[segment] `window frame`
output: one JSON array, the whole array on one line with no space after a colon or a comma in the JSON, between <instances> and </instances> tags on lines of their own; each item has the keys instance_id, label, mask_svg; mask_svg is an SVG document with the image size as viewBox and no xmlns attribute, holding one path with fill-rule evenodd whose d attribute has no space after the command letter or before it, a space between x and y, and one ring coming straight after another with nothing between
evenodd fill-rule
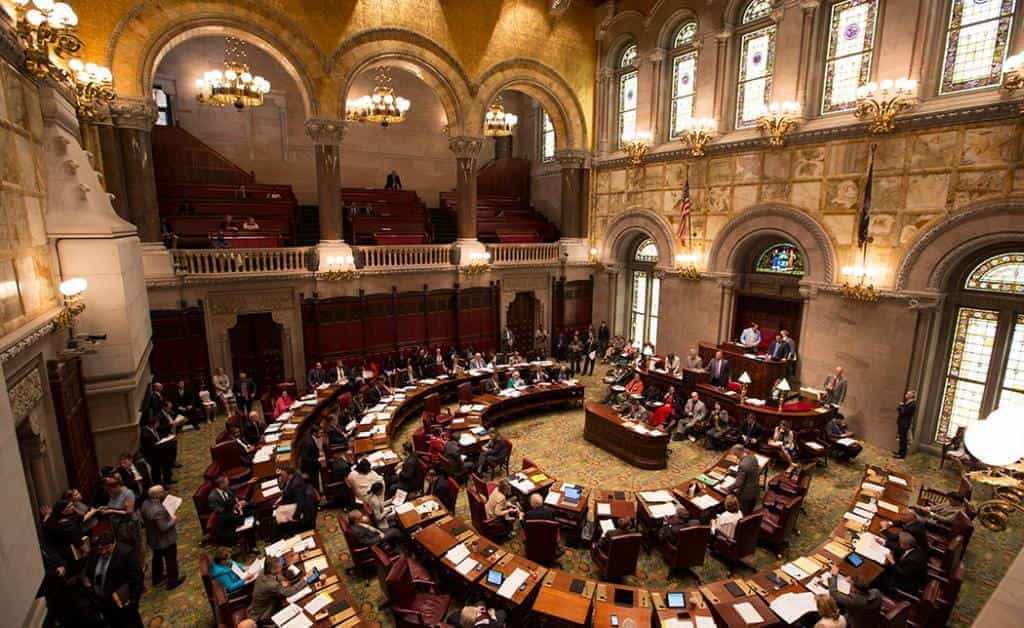
<instances>
[{"instance_id":1,"label":"window frame","mask_svg":"<svg viewBox=\"0 0 1024 628\"><path fill-rule=\"evenodd\" d=\"M677 112L676 101L690 98L690 118L694 117L698 91L697 87L700 58L698 43L700 37L699 24L695 19L685 19L672 30L672 35L668 43L672 47L668 52L666 68L669 87L668 91L667 136L670 141L677 140L682 137L682 133L676 131ZM678 95L677 89L676 72L677 66L689 60L693 63L691 83L692 87L688 94ZM680 32L691 24L696 25L696 30L692 39L676 47L675 42Z\"/></svg>"},{"instance_id":2,"label":"window frame","mask_svg":"<svg viewBox=\"0 0 1024 628\"><path fill-rule=\"evenodd\" d=\"M151 88L151 93L154 97L153 99L156 104L157 114L157 121L153 124L156 126L174 126L174 119L172 113L172 109L170 93L159 83L154 83ZM166 105L161 107L153 92L158 90L163 93L166 100ZM166 124L160 124L160 118L162 113L166 115Z\"/></svg>"},{"instance_id":3,"label":"window frame","mask_svg":"<svg viewBox=\"0 0 1024 628\"><path fill-rule=\"evenodd\" d=\"M557 150L557 138L551 117L542 106L539 108L540 112L538 128L538 155L541 163L552 163L557 160L555 154ZM552 150L550 155L545 154L546 144L546 137L549 133L552 137ZM551 127L549 132L545 127L545 121Z\"/></svg>"},{"instance_id":4,"label":"window frame","mask_svg":"<svg viewBox=\"0 0 1024 628\"><path fill-rule=\"evenodd\" d=\"M961 42L953 39L954 30L962 31L964 27L960 25L954 27L955 9L962 4L963 0L950 0L946 3L942 28L942 55L940 59L940 69L937 81L937 95L943 96L967 93L1001 87L1004 76L1002 65L1010 51L1014 33L1014 21L1018 0L997 0L1002 3L1010 2L1010 8L1008 12L1003 11L996 17L970 24L968 27L993 21L1006 22L999 26L999 33L1003 40L1001 44L1002 48L997 55L993 55L993 68L997 68L994 74L990 73L989 78L981 84L970 85L982 79L966 82L965 86L959 87L954 84L951 76L955 67L956 55ZM1001 45L997 41L997 48Z\"/></svg>"},{"instance_id":5,"label":"window frame","mask_svg":"<svg viewBox=\"0 0 1024 628\"><path fill-rule=\"evenodd\" d=\"M866 64L862 60L860 71L860 85L869 82L875 69L874 57L878 47L879 16L883 11L882 0L834 0L826 5L824 28L823 59L821 67L822 75L818 112L821 117L851 112L856 106L856 99L840 105L829 105L829 97L833 86L829 69L834 67L836 62L858 55L866 55ZM872 13L871 26L866 37L870 36L870 44L861 48L859 52L836 56L830 54L834 34L833 23L838 20L837 8L841 5L858 5L871 3L872 7L868 10Z\"/></svg>"},{"instance_id":6,"label":"window frame","mask_svg":"<svg viewBox=\"0 0 1024 628\"><path fill-rule=\"evenodd\" d=\"M737 39L738 43L735 82L735 88L733 124L735 129L745 129L757 126L756 119L742 120L743 102L745 98L744 85L760 80L766 81L765 96L765 106L771 102L772 92L774 85L774 65L776 58L776 39L778 31L777 24L772 20L770 11L758 18L748 21L744 21L745 14L756 0L751 0L744 7L740 14L741 27L737 32ZM743 79L744 66L746 57L745 49L748 38L755 39L751 36L766 31L769 38L768 57L765 63L767 69L762 77Z\"/></svg>"},{"instance_id":7,"label":"window frame","mask_svg":"<svg viewBox=\"0 0 1024 628\"><path fill-rule=\"evenodd\" d=\"M638 348L648 341L655 345L660 312L654 311L656 306L660 311L660 278L656 276L655 268L659 258L642 258L638 252L650 244L654 245L653 238L645 237L638 242L629 258L628 269L628 284L629 288L627 332ZM637 310L637 300L636 285L641 276L645 282L645 290L643 296L642 310ZM642 318L642 328L637 334L636 325L637 315Z\"/></svg>"},{"instance_id":8,"label":"window frame","mask_svg":"<svg viewBox=\"0 0 1024 628\"><path fill-rule=\"evenodd\" d=\"M615 129L616 133L616 145L619 150L623 149L624 144L623 139L624 115L629 113L633 114L633 126L635 131L637 121L636 116L638 110L639 98L638 64L636 60L639 54L639 49L635 41L629 41L620 46L615 57L615 84L614 99L616 115ZM635 82L636 97L634 109L623 109L623 85L629 77ZM632 61L628 64L623 63L624 58L630 49L636 49Z\"/></svg>"}]
</instances>

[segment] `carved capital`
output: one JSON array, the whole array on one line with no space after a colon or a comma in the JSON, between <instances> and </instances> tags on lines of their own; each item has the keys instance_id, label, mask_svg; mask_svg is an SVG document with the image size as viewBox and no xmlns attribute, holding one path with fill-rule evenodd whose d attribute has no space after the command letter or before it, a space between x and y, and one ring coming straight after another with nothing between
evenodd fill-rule
<instances>
[{"instance_id":1,"label":"carved capital","mask_svg":"<svg viewBox=\"0 0 1024 628\"><path fill-rule=\"evenodd\" d=\"M157 108L155 102L151 99L130 99L118 98L111 103L109 108L111 117L115 125L119 127L147 131L151 130L157 119Z\"/></svg>"},{"instance_id":2,"label":"carved capital","mask_svg":"<svg viewBox=\"0 0 1024 628\"><path fill-rule=\"evenodd\" d=\"M314 144L323 145L340 145L344 137L346 129L346 123L343 121L330 119L316 118L306 119L304 126L306 135L312 140Z\"/></svg>"},{"instance_id":3,"label":"carved capital","mask_svg":"<svg viewBox=\"0 0 1024 628\"><path fill-rule=\"evenodd\" d=\"M41 376L38 370L33 369L9 389L9 395L15 423L19 422L30 413L43 397L43 388Z\"/></svg>"},{"instance_id":4,"label":"carved capital","mask_svg":"<svg viewBox=\"0 0 1024 628\"><path fill-rule=\"evenodd\" d=\"M648 56L649 60L653 63L659 63L665 60L667 55L667 51L663 48L655 48Z\"/></svg>"},{"instance_id":5,"label":"carved capital","mask_svg":"<svg viewBox=\"0 0 1024 628\"><path fill-rule=\"evenodd\" d=\"M727 43L729 39L733 36L733 29L732 25L726 25L722 30L715 34L715 37L719 45L723 45Z\"/></svg>"},{"instance_id":6,"label":"carved capital","mask_svg":"<svg viewBox=\"0 0 1024 628\"><path fill-rule=\"evenodd\" d=\"M484 138L469 136L457 136L449 139L449 147L458 159L477 159L483 144Z\"/></svg>"},{"instance_id":7,"label":"carved capital","mask_svg":"<svg viewBox=\"0 0 1024 628\"><path fill-rule=\"evenodd\" d=\"M580 169L585 166L588 156L588 152L583 150L575 149L563 149L555 151L555 159L563 169Z\"/></svg>"},{"instance_id":8,"label":"carved capital","mask_svg":"<svg viewBox=\"0 0 1024 628\"><path fill-rule=\"evenodd\" d=\"M611 80L614 76L614 69L607 67L602 67L598 72L598 76L599 80L603 81L607 81Z\"/></svg>"},{"instance_id":9,"label":"carved capital","mask_svg":"<svg viewBox=\"0 0 1024 628\"><path fill-rule=\"evenodd\" d=\"M812 14L817 11L820 5L820 0L802 0L800 3L800 7L805 14Z\"/></svg>"}]
</instances>

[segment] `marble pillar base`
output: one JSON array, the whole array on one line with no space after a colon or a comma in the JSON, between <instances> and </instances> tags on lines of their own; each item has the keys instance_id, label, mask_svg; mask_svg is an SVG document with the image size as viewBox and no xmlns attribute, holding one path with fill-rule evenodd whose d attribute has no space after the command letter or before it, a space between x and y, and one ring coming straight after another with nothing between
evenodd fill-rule
<instances>
[{"instance_id":1,"label":"marble pillar base","mask_svg":"<svg viewBox=\"0 0 1024 628\"><path fill-rule=\"evenodd\" d=\"M588 241L582 238L561 238L560 243L561 253L567 264L586 264L590 263L590 249Z\"/></svg>"},{"instance_id":2,"label":"marble pillar base","mask_svg":"<svg viewBox=\"0 0 1024 628\"><path fill-rule=\"evenodd\" d=\"M456 265L462 267L481 263L481 261L487 259L488 252L484 244L474 238L468 239L457 239L453 246L455 252L454 257Z\"/></svg>"},{"instance_id":3,"label":"marble pillar base","mask_svg":"<svg viewBox=\"0 0 1024 628\"><path fill-rule=\"evenodd\" d=\"M145 242L140 245L142 257L144 276L147 280L171 279L175 277L175 272L173 258L171 251L162 244L153 242Z\"/></svg>"},{"instance_id":4,"label":"marble pillar base","mask_svg":"<svg viewBox=\"0 0 1024 628\"><path fill-rule=\"evenodd\" d=\"M354 252L349 244L340 240L323 240L317 245L318 263L318 272L353 270L355 268L354 261ZM337 261L340 257L341 262Z\"/></svg>"}]
</instances>

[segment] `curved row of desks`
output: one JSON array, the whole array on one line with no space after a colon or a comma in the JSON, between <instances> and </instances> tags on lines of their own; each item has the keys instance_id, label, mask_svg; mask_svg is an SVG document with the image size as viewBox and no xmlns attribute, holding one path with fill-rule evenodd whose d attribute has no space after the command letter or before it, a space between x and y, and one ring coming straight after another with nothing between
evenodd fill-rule
<instances>
[{"instance_id":1,"label":"curved row of desks","mask_svg":"<svg viewBox=\"0 0 1024 628\"><path fill-rule=\"evenodd\" d=\"M620 626L630 617L638 626L667 625L706 628L712 626L788 626L814 614L809 608L798 616L780 617L773 608L790 613L779 600L785 595L822 591L822 577L833 563L845 577L871 582L883 572L881 564L866 559L857 567L844 559L854 549L853 532L859 532L862 541L878 531L882 520L900 518L912 501L908 476L868 466L850 502L849 511L869 509L872 516L858 523L845 516L813 552L775 568L764 570L748 578L739 577L695 587L666 590L651 590L604 582L545 567L504 549L475 532L470 525L447 512L434 497L420 497L401 509L398 520L424 552L453 577L513 609L527 611L572 625ZM521 499L540 492L554 509L572 507L595 522L618 517L635 517L640 521L655 524L681 505L698 518L720 512L737 460L727 453L701 474L670 487L645 491L611 491L558 480L538 468L527 469L509 478ZM478 374L423 383L368 413L356 442L364 441L363 451L381 461L395 455L390 448L390 440L402 422L421 413L425 396L435 392L450 400L461 382L475 383L491 374ZM532 411L547 410L555 403L581 403L583 394L582 385L554 384L523 389L515 396L478 395L462 408L466 423L491 425ZM291 437L271 444L297 442L307 426L336 400L339 390L334 386L317 391L315 400L286 419ZM509 588L491 581L490 572L501 573L505 583L526 575L521 585ZM292 464L293 451L275 452L273 464ZM581 493L575 504L565 504L564 491L568 485ZM681 386L680 379L647 372L643 375ZM274 474L270 467L254 468L254 476L261 478ZM762 621L745 621L740 614L752 610ZM758 455L764 474L768 473L768 458ZM694 495L689 487L696 483L700 489ZM818 424L823 413L814 413L813 417Z\"/></svg>"}]
</instances>

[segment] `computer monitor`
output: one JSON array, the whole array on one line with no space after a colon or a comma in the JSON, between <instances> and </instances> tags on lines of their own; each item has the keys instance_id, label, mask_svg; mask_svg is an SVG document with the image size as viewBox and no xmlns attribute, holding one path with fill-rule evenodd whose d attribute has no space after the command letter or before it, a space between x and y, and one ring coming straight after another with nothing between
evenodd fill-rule
<instances>
[{"instance_id":1,"label":"computer monitor","mask_svg":"<svg viewBox=\"0 0 1024 628\"><path fill-rule=\"evenodd\" d=\"M614 593L614 603L623 606L632 606L634 602L634 593L632 590L624 589L616 589Z\"/></svg>"},{"instance_id":2,"label":"computer monitor","mask_svg":"<svg viewBox=\"0 0 1024 628\"><path fill-rule=\"evenodd\" d=\"M666 603L668 607L674 609L686 607L685 596L684 592L668 592L666 595Z\"/></svg>"},{"instance_id":3,"label":"computer monitor","mask_svg":"<svg viewBox=\"0 0 1024 628\"><path fill-rule=\"evenodd\" d=\"M492 569L488 571L487 578L488 583L497 586L501 585L503 581L504 577L502 573Z\"/></svg>"}]
</instances>

